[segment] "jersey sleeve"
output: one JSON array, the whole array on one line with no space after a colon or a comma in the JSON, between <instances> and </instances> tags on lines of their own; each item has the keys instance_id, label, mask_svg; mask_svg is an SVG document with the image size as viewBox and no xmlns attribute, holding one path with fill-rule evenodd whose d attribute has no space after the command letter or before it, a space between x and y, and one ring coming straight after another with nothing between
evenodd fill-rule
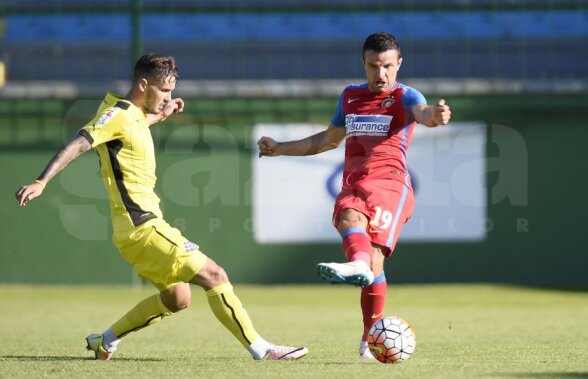
<instances>
[{"instance_id":1,"label":"jersey sleeve","mask_svg":"<svg viewBox=\"0 0 588 379\"><path fill-rule=\"evenodd\" d=\"M79 134L86 138L93 148L101 144L117 139L122 138L125 132L125 128L128 124L124 110L117 107L110 107L98 113L93 120L92 120L81 129L80 129Z\"/></svg>"},{"instance_id":2,"label":"jersey sleeve","mask_svg":"<svg viewBox=\"0 0 588 379\"><path fill-rule=\"evenodd\" d=\"M405 111L409 116L410 122L414 122L414 115L412 109L418 104L422 104L427 105L426 99L422 93L415 89L411 87L407 87L406 91L404 91L402 99Z\"/></svg>"},{"instance_id":3,"label":"jersey sleeve","mask_svg":"<svg viewBox=\"0 0 588 379\"><path fill-rule=\"evenodd\" d=\"M345 115L343 111L343 99L345 91L345 89L340 95L338 103L337 108L331 120L331 124L334 126L339 127L345 127Z\"/></svg>"}]
</instances>

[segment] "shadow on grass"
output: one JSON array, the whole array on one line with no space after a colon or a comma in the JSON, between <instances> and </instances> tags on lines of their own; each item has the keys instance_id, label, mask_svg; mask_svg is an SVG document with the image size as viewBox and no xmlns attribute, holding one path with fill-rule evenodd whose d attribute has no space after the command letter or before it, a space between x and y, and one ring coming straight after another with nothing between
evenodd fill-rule
<instances>
[{"instance_id":1,"label":"shadow on grass","mask_svg":"<svg viewBox=\"0 0 588 379\"><path fill-rule=\"evenodd\" d=\"M528 289L543 290L547 291L564 292L579 293L588 294L588 287L586 284L580 285L551 285L553 286L545 285L519 284L514 283L509 284L504 285ZM585 374L584 372L580 374Z\"/></svg>"},{"instance_id":2,"label":"shadow on grass","mask_svg":"<svg viewBox=\"0 0 588 379\"><path fill-rule=\"evenodd\" d=\"M84 356L36 356L14 355L4 355L0 356L0 360L6 360L29 361L95 361L94 357ZM146 362L150 362L165 361L164 359L152 358L130 358L118 357L112 361L129 361Z\"/></svg>"},{"instance_id":3,"label":"shadow on grass","mask_svg":"<svg viewBox=\"0 0 588 379\"><path fill-rule=\"evenodd\" d=\"M527 378L539 378L539 379L543 378L547 379L558 378L588 378L588 372L549 372L535 373L530 372L526 373L515 373L509 374L509 376Z\"/></svg>"}]
</instances>

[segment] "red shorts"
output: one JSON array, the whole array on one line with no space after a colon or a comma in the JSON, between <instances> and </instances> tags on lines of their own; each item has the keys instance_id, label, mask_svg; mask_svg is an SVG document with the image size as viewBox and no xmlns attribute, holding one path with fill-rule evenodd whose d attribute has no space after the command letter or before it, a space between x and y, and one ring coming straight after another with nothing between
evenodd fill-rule
<instances>
[{"instance_id":1,"label":"red shorts","mask_svg":"<svg viewBox=\"0 0 588 379\"><path fill-rule=\"evenodd\" d=\"M403 226L411 217L414 207L414 195L410 185L396 179L363 179L350 186L344 187L337 197L333 217L333 225L337 225L341 213L346 209L353 209L364 214L368 219L369 224L367 232L372 242L388 249L386 256L392 254Z\"/></svg>"}]
</instances>

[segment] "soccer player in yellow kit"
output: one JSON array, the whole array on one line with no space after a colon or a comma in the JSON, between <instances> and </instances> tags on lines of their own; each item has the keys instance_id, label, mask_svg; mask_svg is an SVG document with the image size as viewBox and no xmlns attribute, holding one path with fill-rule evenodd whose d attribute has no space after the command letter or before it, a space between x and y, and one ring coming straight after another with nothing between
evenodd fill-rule
<instances>
[{"instance_id":1,"label":"soccer player in yellow kit","mask_svg":"<svg viewBox=\"0 0 588 379\"><path fill-rule=\"evenodd\" d=\"M98 152L103 180L110 200L114 243L124 258L133 265L141 277L152 282L160 292L143 300L101 334L91 334L86 338L87 348L95 353L96 359L109 360L122 339L130 333L152 325L164 318L189 306L191 295L189 284L200 286L205 290L210 308L219 321L239 340L255 359L289 360L301 358L309 352L307 348L274 345L261 337L254 328L247 313L236 295L225 271L211 259L202 253L197 245L187 239L177 230L164 221L154 189L156 183L154 146L149 126L164 120L174 113L183 111L184 101L171 96L178 79L177 69L174 59L156 54L148 54L141 57L135 65L132 87L124 98L111 93L106 95L95 116L66 146L53 157L38 178L30 184L22 186L15 194L20 206L41 195L48 182L78 156L92 148Z\"/></svg>"}]
</instances>

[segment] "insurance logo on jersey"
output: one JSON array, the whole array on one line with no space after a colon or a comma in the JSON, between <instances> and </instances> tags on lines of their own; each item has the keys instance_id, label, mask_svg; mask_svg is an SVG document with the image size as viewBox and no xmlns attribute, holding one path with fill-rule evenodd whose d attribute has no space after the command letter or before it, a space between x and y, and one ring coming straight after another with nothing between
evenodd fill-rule
<instances>
[{"instance_id":1,"label":"insurance logo on jersey","mask_svg":"<svg viewBox=\"0 0 588 379\"><path fill-rule=\"evenodd\" d=\"M94 126L95 128L99 128L103 126L118 113L122 109L118 108L112 108L114 109L110 109L103 114L96 122Z\"/></svg>"},{"instance_id":2,"label":"insurance logo on jersey","mask_svg":"<svg viewBox=\"0 0 588 379\"><path fill-rule=\"evenodd\" d=\"M346 116L346 124L347 136L386 136L390 129L390 125L393 117L388 115L364 115L350 114Z\"/></svg>"}]
</instances>

